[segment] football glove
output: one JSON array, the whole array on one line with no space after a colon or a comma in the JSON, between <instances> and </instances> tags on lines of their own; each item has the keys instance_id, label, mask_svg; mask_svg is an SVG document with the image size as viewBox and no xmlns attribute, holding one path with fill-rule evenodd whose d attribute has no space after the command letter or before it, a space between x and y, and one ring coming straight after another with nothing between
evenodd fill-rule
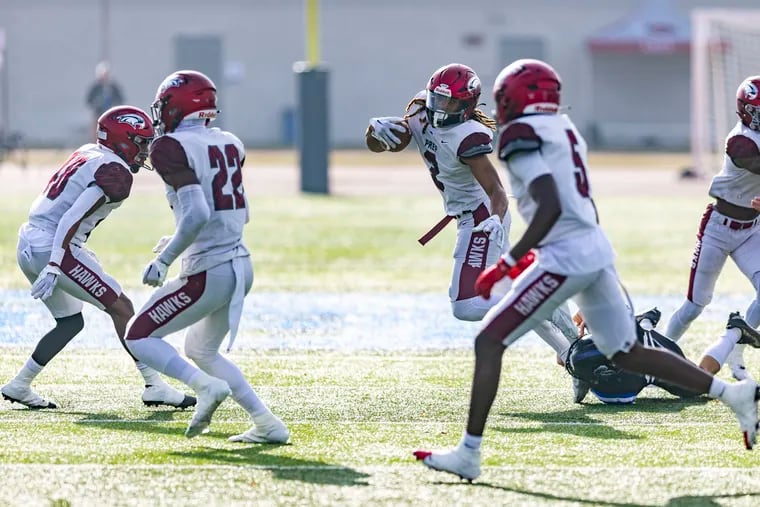
<instances>
[{"instance_id":1,"label":"football glove","mask_svg":"<svg viewBox=\"0 0 760 507\"><path fill-rule=\"evenodd\" d=\"M475 284L476 293L486 299L490 298L491 291L494 285L506 276L515 279L533 263L535 259L535 253L531 250L516 262L514 262L509 254L505 254L498 259L497 263L484 270L477 278Z\"/></svg>"},{"instance_id":2,"label":"football glove","mask_svg":"<svg viewBox=\"0 0 760 507\"><path fill-rule=\"evenodd\" d=\"M376 138L387 150L393 149L397 147L401 141L399 137L396 136L394 132L405 132L406 128L400 124L405 119L398 117L381 117L377 118L370 118L370 124L373 130L372 136Z\"/></svg>"},{"instance_id":3,"label":"football glove","mask_svg":"<svg viewBox=\"0 0 760 507\"><path fill-rule=\"evenodd\" d=\"M30 292L33 298L38 299L45 300L51 296L56 286L58 277L61 273L60 268L54 264L48 264L40 273L31 288Z\"/></svg>"},{"instance_id":4,"label":"football glove","mask_svg":"<svg viewBox=\"0 0 760 507\"><path fill-rule=\"evenodd\" d=\"M500 248L502 248L506 232L501 219L498 215L495 214L490 216L472 229L472 232L482 232L488 235L490 241L495 244Z\"/></svg>"},{"instance_id":5,"label":"football glove","mask_svg":"<svg viewBox=\"0 0 760 507\"><path fill-rule=\"evenodd\" d=\"M143 278L143 283L150 286L159 287L163 285L168 271L168 265L163 262L158 258L156 258L147 265L144 271Z\"/></svg>"}]
</instances>

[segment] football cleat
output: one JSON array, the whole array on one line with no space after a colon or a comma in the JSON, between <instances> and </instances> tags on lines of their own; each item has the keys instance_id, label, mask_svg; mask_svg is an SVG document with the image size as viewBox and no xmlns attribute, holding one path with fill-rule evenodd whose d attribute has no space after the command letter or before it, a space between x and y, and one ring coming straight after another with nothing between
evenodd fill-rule
<instances>
[{"instance_id":1,"label":"football cleat","mask_svg":"<svg viewBox=\"0 0 760 507\"><path fill-rule=\"evenodd\" d=\"M422 450L418 450L413 453L416 459L423 462L427 467L437 471L448 472L470 482L477 478L481 474L480 463L480 451L468 449L462 446L460 446L448 452L434 452Z\"/></svg>"},{"instance_id":2,"label":"football cleat","mask_svg":"<svg viewBox=\"0 0 760 507\"><path fill-rule=\"evenodd\" d=\"M730 369L733 377L737 380L743 380L751 377L750 376L746 368L743 355L744 350L747 346L744 344L736 344L727 357L726 363Z\"/></svg>"},{"instance_id":3,"label":"football cleat","mask_svg":"<svg viewBox=\"0 0 760 507\"><path fill-rule=\"evenodd\" d=\"M195 411L185 433L186 438L192 438L202 433L206 433L210 424L211 418L218 407L231 393L229 386L224 380L213 377L209 377L209 379L205 385L197 391L198 399Z\"/></svg>"},{"instance_id":4,"label":"football cleat","mask_svg":"<svg viewBox=\"0 0 760 507\"><path fill-rule=\"evenodd\" d=\"M661 318L661 311L655 307L641 314L636 316L636 322L640 324L645 319L651 321L652 327L656 327L658 323Z\"/></svg>"},{"instance_id":5,"label":"football cleat","mask_svg":"<svg viewBox=\"0 0 760 507\"><path fill-rule=\"evenodd\" d=\"M755 348L760 348L760 333L749 325L741 316L739 312L732 312L729 316L726 326L726 329L737 329L742 333L738 342L738 344L748 344Z\"/></svg>"},{"instance_id":6,"label":"football cleat","mask_svg":"<svg viewBox=\"0 0 760 507\"><path fill-rule=\"evenodd\" d=\"M14 379L0 389L3 399L21 404L35 410L40 409L54 409L58 408L54 402L44 399L34 392L29 385Z\"/></svg>"},{"instance_id":7,"label":"football cleat","mask_svg":"<svg viewBox=\"0 0 760 507\"><path fill-rule=\"evenodd\" d=\"M183 409L190 407L195 406L197 401L195 397L187 395L163 382L159 384L146 385L142 397L143 403L147 406L158 406L163 405Z\"/></svg>"},{"instance_id":8,"label":"football cleat","mask_svg":"<svg viewBox=\"0 0 760 507\"><path fill-rule=\"evenodd\" d=\"M572 380L574 396L574 403L581 404L584 399L589 391L591 386L588 382L575 377L573 377Z\"/></svg>"},{"instance_id":9,"label":"football cleat","mask_svg":"<svg viewBox=\"0 0 760 507\"><path fill-rule=\"evenodd\" d=\"M286 444L291 434L285 424L278 418L272 414L268 414L267 416L263 417L258 421L254 421L254 426L247 431L241 434L229 437L229 442L257 443L268 444Z\"/></svg>"},{"instance_id":10,"label":"football cleat","mask_svg":"<svg viewBox=\"0 0 760 507\"><path fill-rule=\"evenodd\" d=\"M720 399L732 409L738 419L743 436L746 449L751 450L755 446L758 426L758 416L757 401L760 396L757 383L753 380L750 379L727 385L725 390Z\"/></svg>"}]
</instances>

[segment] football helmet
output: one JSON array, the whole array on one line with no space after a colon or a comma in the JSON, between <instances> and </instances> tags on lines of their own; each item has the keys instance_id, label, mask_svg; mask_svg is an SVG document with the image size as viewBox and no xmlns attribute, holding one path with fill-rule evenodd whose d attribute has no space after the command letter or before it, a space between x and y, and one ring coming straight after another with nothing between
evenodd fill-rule
<instances>
[{"instance_id":1,"label":"football helmet","mask_svg":"<svg viewBox=\"0 0 760 507\"><path fill-rule=\"evenodd\" d=\"M453 63L440 68L433 73L426 88L426 112L429 123L435 128L450 126L465 122L471 117L477 105L481 92L481 82L475 72L469 67L465 65Z\"/></svg>"},{"instance_id":2,"label":"football helmet","mask_svg":"<svg viewBox=\"0 0 760 507\"><path fill-rule=\"evenodd\" d=\"M148 155L148 148L154 136L154 130L151 119L145 111L133 106L118 106L105 111L99 118L97 124L97 143L108 148L125 161L129 165L131 172L136 173L142 167L150 169L145 163Z\"/></svg>"},{"instance_id":3,"label":"football helmet","mask_svg":"<svg viewBox=\"0 0 760 507\"><path fill-rule=\"evenodd\" d=\"M736 96L737 100L737 113L742 123L746 126L753 130L760 130L760 76L750 76L743 81L738 88Z\"/></svg>"},{"instance_id":4,"label":"football helmet","mask_svg":"<svg viewBox=\"0 0 760 507\"><path fill-rule=\"evenodd\" d=\"M173 73L166 77L158 88L155 99L151 107L151 114L153 118L153 124L159 135L174 131L181 121L187 119L204 119L207 123L215 119L218 113L216 91L216 86L207 76L199 72L190 70L181 70Z\"/></svg>"},{"instance_id":5,"label":"football helmet","mask_svg":"<svg viewBox=\"0 0 760 507\"><path fill-rule=\"evenodd\" d=\"M493 92L496 105L496 110L494 114L497 124L503 125L523 115L541 113L555 113L559 112L561 79L555 70L549 65L539 60L529 59L521 59L510 64L501 71L495 81Z\"/></svg>"}]
</instances>

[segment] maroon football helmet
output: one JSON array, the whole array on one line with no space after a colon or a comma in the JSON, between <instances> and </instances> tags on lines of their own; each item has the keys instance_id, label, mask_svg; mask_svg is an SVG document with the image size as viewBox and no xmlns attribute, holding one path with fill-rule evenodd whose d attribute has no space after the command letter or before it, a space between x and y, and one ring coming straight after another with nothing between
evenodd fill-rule
<instances>
[{"instance_id":1,"label":"maroon football helmet","mask_svg":"<svg viewBox=\"0 0 760 507\"><path fill-rule=\"evenodd\" d=\"M144 163L147 157L149 145L154 136L154 129L150 118L147 113L137 107L127 106L118 106L105 111L99 118L97 124L97 143L110 149L127 163L134 174L142 167L146 167Z\"/></svg>"},{"instance_id":2,"label":"maroon football helmet","mask_svg":"<svg viewBox=\"0 0 760 507\"><path fill-rule=\"evenodd\" d=\"M440 68L433 73L427 86L426 111L429 122L434 127L443 127L463 123L471 117L477 105L481 92L481 82L475 72L469 67L465 65L453 63Z\"/></svg>"},{"instance_id":3,"label":"maroon football helmet","mask_svg":"<svg viewBox=\"0 0 760 507\"><path fill-rule=\"evenodd\" d=\"M737 102L737 113L742 123L751 129L756 130L760 130L760 76L750 76L743 81L739 87L736 94Z\"/></svg>"},{"instance_id":4,"label":"maroon football helmet","mask_svg":"<svg viewBox=\"0 0 760 507\"><path fill-rule=\"evenodd\" d=\"M158 89L154 102L151 107L151 112L156 129L159 135L174 131L181 121L185 119L204 119L208 122L214 120L218 113L216 98L216 86L207 76L199 72L190 70L182 70L173 73L164 79Z\"/></svg>"},{"instance_id":5,"label":"maroon football helmet","mask_svg":"<svg viewBox=\"0 0 760 507\"><path fill-rule=\"evenodd\" d=\"M549 65L542 61L530 59L521 59L512 63L501 71L495 82L493 92L496 105L495 117L497 124L503 125L522 115L541 113L555 113L559 111L561 85L561 79L554 69Z\"/></svg>"}]
</instances>

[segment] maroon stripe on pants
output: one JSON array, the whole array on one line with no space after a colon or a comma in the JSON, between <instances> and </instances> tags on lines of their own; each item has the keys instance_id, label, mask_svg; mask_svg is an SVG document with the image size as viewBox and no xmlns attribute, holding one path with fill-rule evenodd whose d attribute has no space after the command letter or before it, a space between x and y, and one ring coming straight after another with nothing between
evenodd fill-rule
<instances>
[{"instance_id":1,"label":"maroon stripe on pants","mask_svg":"<svg viewBox=\"0 0 760 507\"><path fill-rule=\"evenodd\" d=\"M566 276L545 272L525 289L485 327L482 333L502 340L511 334L524 322L561 287L567 278Z\"/></svg>"},{"instance_id":2,"label":"maroon stripe on pants","mask_svg":"<svg viewBox=\"0 0 760 507\"><path fill-rule=\"evenodd\" d=\"M61 262L61 270L65 275L98 301L106 308L108 308L115 303L119 296L110 285L109 285L96 273L75 258L67 247Z\"/></svg>"},{"instance_id":3,"label":"maroon stripe on pants","mask_svg":"<svg viewBox=\"0 0 760 507\"><path fill-rule=\"evenodd\" d=\"M471 236L464 262L460 271L457 301L472 298L477 296L475 289L475 281L480 274L486 267L489 246L488 235L482 232L474 232ZM487 208L483 203L473 212L474 226L478 225L490 216Z\"/></svg>"},{"instance_id":4,"label":"maroon stripe on pants","mask_svg":"<svg viewBox=\"0 0 760 507\"><path fill-rule=\"evenodd\" d=\"M204 292L206 284L206 271L189 276L183 286L159 299L135 318L127 332L126 339L130 340L148 337L158 328L167 324L198 300Z\"/></svg>"},{"instance_id":5,"label":"maroon stripe on pants","mask_svg":"<svg viewBox=\"0 0 760 507\"><path fill-rule=\"evenodd\" d=\"M694 283L697 271L698 264L701 252L702 240L704 232L713 211L713 203L707 205L707 207L702 217L697 234L697 241L693 255L690 272L689 282L687 294L687 299L693 303L693 293Z\"/></svg>"}]
</instances>

